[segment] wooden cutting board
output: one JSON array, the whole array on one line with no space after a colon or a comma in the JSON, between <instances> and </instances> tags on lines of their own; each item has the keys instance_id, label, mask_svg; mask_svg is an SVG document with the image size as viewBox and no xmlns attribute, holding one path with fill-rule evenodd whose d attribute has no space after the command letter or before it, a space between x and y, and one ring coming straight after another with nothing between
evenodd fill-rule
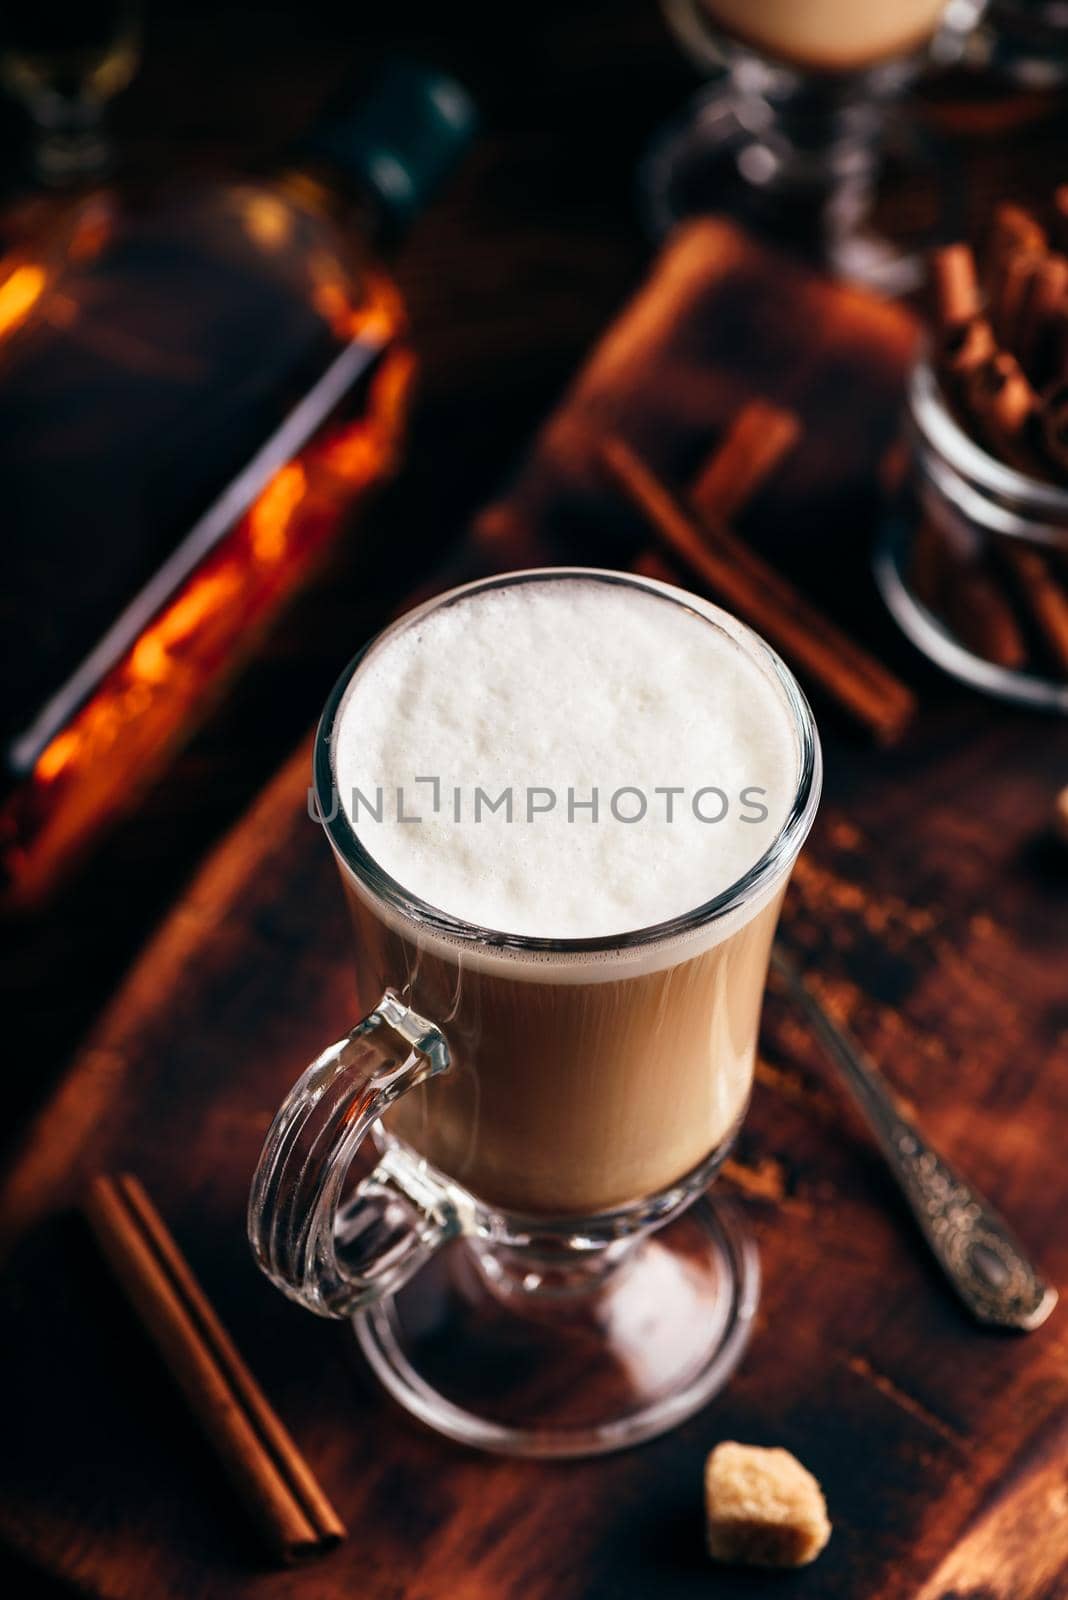
<instances>
[{"instance_id":1,"label":"wooden cutting board","mask_svg":"<svg viewBox=\"0 0 1068 1600\"><path fill-rule=\"evenodd\" d=\"M7 1392L0 1469L0 1536L75 1591L122 1600L290 1595L305 1600L682 1600L772 1593L822 1600L1049 1600L1068 1597L1068 1337L1063 1306L1040 1332L1015 1339L978 1330L944 1286L864 1134L838 1096L797 1018L771 998L753 1109L722 1183L743 1198L761 1246L765 1288L754 1343L730 1388L675 1434L615 1458L552 1465L480 1457L422 1430L375 1389L344 1325L319 1322L282 1299L255 1270L243 1236L247 1184L271 1111L306 1060L355 1021L349 933L327 846L305 812L309 753L305 745L204 867L141 958L27 1140L0 1193L6 1263L0 1294ZM787 904L787 927L833 1007L857 1031L939 1142L1009 1216L1053 1283L1068 1289L1068 1009L1068 871L1045 834L1053 794L1068 774L1065 728L987 705L919 672L902 648L897 662L923 686L924 712L899 750L875 753L826 718L828 795ZM870 615L863 569L879 460L891 434L913 328L902 312L797 276L726 229L709 224L685 236L601 348L539 444L510 501L482 519L468 565L566 555L624 564L640 533L603 498L582 445L592 417L610 418L677 482L746 393L790 399L805 414L805 448L754 510L749 533L807 574L847 621ZM90 1173L118 1166L140 1173L251 1364L351 1528L349 1542L314 1568L274 1572L96 1256L73 1206ZM824 1483L836 1532L816 1566L781 1579L711 1568L702 1550L701 1462L720 1438L787 1445Z\"/></svg>"}]
</instances>

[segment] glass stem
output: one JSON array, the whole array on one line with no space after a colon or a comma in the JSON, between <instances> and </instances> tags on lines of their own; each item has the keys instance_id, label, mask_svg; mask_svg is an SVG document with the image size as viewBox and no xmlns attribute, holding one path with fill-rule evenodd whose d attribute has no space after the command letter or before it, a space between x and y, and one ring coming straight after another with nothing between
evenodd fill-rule
<instances>
[{"instance_id":1,"label":"glass stem","mask_svg":"<svg viewBox=\"0 0 1068 1600\"><path fill-rule=\"evenodd\" d=\"M97 180L111 167L112 149L105 131L101 105L91 98L83 96L70 99L57 95L47 95L37 100L32 107L36 134L33 156L34 172L39 181L53 188Z\"/></svg>"},{"instance_id":2,"label":"glass stem","mask_svg":"<svg viewBox=\"0 0 1068 1600\"><path fill-rule=\"evenodd\" d=\"M889 103L898 85L890 85L887 73L823 78L774 67L753 56L746 56L731 66L732 107L738 124L751 137L738 155L739 170L747 181L785 198L825 201L844 186L869 190L876 174L881 134Z\"/></svg>"},{"instance_id":3,"label":"glass stem","mask_svg":"<svg viewBox=\"0 0 1068 1600\"><path fill-rule=\"evenodd\" d=\"M577 1248L573 1242L536 1239L525 1245L517 1247L472 1242L472 1254L481 1278L494 1297L507 1301L536 1300L549 1302L599 1293L625 1265L642 1236L634 1235L586 1249Z\"/></svg>"}]
</instances>

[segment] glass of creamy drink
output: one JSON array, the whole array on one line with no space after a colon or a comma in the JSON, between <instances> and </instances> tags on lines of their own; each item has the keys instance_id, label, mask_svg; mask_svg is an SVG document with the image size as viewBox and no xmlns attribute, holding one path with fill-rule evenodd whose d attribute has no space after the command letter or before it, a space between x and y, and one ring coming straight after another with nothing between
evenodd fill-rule
<instances>
[{"instance_id":1,"label":"glass of creamy drink","mask_svg":"<svg viewBox=\"0 0 1068 1600\"><path fill-rule=\"evenodd\" d=\"M357 992L363 1021L310 1065L273 1121L251 1189L248 1232L259 1264L280 1290L324 1317L353 1317L360 1345L386 1388L420 1419L457 1439L495 1451L551 1457L615 1450L671 1427L702 1405L734 1369L751 1327L759 1289L756 1250L730 1205L704 1197L737 1132L749 1100L769 953L787 881L819 801L820 749L809 707L787 667L753 632L709 603L663 583L593 569L551 568L480 581L423 604L386 629L344 672L324 711L315 747L314 793L355 925Z\"/></svg>"},{"instance_id":2,"label":"glass of creamy drink","mask_svg":"<svg viewBox=\"0 0 1068 1600\"><path fill-rule=\"evenodd\" d=\"M893 294L909 289L919 280L918 252L933 238L888 241L874 225L885 144L894 145L894 166L908 177L911 210L920 205L937 213L930 233L936 234L949 207L943 150L901 114L900 97L927 63L947 64L961 55L986 0L661 0L669 23L690 59L709 76L709 85L655 144L642 169L642 192L652 227L664 233L685 215L725 211L816 256L839 275ZM937 191L921 197L922 186Z\"/></svg>"}]
</instances>

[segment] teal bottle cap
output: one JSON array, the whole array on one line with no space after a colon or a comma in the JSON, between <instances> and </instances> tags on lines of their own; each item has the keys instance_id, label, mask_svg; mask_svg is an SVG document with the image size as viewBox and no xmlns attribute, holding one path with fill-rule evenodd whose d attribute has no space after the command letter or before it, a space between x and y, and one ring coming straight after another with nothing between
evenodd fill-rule
<instances>
[{"instance_id":1,"label":"teal bottle cap","mask_svg":"<svg viewBox=\"0 0 1068 1600\"><path fill-rule=\"evenodd\" d=\"M402 231L420 212L466 151L477 129L477 111L467 91L450 75L411 60L394 60L387 65L365 99L349 113L332 118L315 131L303 148L310 154L329 162L371 190L381 205L392 230Z\"/></svg>"}]
</instances>

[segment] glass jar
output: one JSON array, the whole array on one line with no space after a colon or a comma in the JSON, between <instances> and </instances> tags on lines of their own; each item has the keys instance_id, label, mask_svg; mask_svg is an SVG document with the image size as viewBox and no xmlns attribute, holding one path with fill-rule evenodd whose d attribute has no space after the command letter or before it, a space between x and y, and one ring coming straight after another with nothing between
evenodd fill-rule
<instances>
[{"instance_id":1,"label":"glass jar","mask_svg":"<svg viewBox=\"0 0 1068 1600\"><path fill-rule=\"evenodd\" d=\"M975 57L1023 88L1042 92L1059 89L1068 78L1068 7L1063 0L991 0L976 42Z\"/></svg>"},{"instance_id":2,"label":"glass jar","mask_svg":"<svg viewBox=\"0 0 1068 1600\"><path fill-rule=\"evenodd\" d=\"M886 514L875 554L875 577L889 609L910 640L931 660L962 681L986 693L1019 703L1068 714L1068 490L1004 465L966 433L953 414L927 356L921 354L909 381L906 423L911 462L903 494Z\"/></svg>"}]
</instances>

